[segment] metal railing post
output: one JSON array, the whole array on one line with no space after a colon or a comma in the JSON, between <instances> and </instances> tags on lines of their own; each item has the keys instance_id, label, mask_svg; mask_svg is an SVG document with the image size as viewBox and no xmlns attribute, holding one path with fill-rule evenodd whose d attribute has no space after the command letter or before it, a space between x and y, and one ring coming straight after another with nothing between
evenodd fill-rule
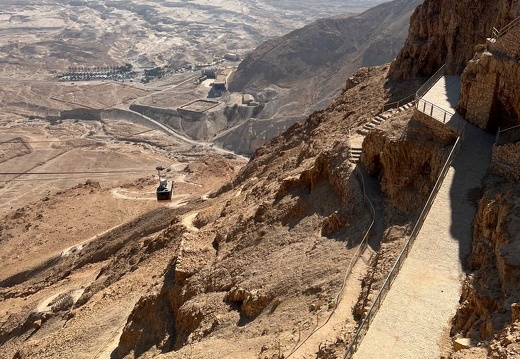
<instances>
[{"instance_id":1,"label":"metal railing post","mask_svg":"<svg viewBox=\"0 0 520 359\"><path fill-rule=\"evenodd\" d=\"M501 145L515 142L520 141L520 125L518 125L503 130L499 129L497 133L496 142L497 145Z\"/></svg>"},{"instance_id":2,"label":"metal railing post","mask_svg":"<svg viewBox=\"0 0 520 359\"><path fill-rule=\"evenodd\" d=\"M495 27L493 27L493 31L492 36L495 40L497 40L502 36L504 35L514 27L520 23L520 16L518 17L512 21L507 25L501 29L499 30Z\"/></svg>"}]
</instances>

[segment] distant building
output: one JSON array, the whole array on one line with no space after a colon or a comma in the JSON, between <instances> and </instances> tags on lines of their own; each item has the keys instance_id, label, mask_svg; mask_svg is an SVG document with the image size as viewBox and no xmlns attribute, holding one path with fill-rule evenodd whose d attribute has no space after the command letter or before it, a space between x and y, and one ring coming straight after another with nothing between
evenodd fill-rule
<instances>
[{"instance_id":1,"label":"distant building","mask_svg":"<svg viewBox=\"0 0 520 359\"><path fill-rule=\"evenodd\" d=\"M225 79L216 79L213 84L213 88L215 91L224 92L227 90L227 83Z\"/></svg>"},{"instance_id":2,"label":"distant building","mask_svg":"<svg viewBox=\"0 0 520 359\"><path fill-rule=\"evenodd\" d=\"M226 53L224 56L225 59L229 61L239 61L240 59L238 55L239 54L233 53Z\"/></svg>"},{"instance_id":3,"label":"distant building","mask_svg":"<svg viewBox=\"0 0 520 359\"><path fill-rule=\"evenodd\" d=\"M213 83L212 89L210 92L210 97L219 97L223 95L227 90L227 76L224 76L220 74L216 74L218 75Z\"/></svg>"},{"instance_id":4,"label":"distant building","mask_svg":"<svg viewBox=\"0 0 520 359\"><path fill-rule=\"evenodd\" d=\"M248 94L243 94L242 97L242 104L246 105L250 105L255 102L255 98L252 95Z\"/></svg>"},{"instance_id":5,"label":"distant building","mask_svg":"<svg viewBox=\"0 0 520 359\"><path fill-rule=\"evenodd\" d=\"M218 72L217 68L213 67L207 67L209 68L204 68L201 70L201 74L202 76L206 76L207 78L216 79L217 77L217 72Z\"/></svg>"},{"instance_id":6,"label":"distant building","mask_svg":"<svg viewBox=\"0 0 520 359\"><path fill-rule=\"evenodd\" d=\"M199 84L199 85L206 80L207 80L207 76L206 75L199 77L197 80L197 84Z\"/></svg>"}]
</instances>

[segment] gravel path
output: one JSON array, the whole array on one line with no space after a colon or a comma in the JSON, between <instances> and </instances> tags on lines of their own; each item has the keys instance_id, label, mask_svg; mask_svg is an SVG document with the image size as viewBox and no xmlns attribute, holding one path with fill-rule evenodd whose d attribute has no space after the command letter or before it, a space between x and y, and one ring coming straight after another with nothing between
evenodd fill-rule
<instances>
[{"instance_id":1,"label":"gravel path","mask_svg":"<svg viewBox=\"0 0 520 359\"><path fill-rule=\"evenodd\" d=\"M477 209L467 201L468 190L479 186L489 166L494 136L468 124L464 142L452 166L448 172L441 188L409 255L354 358L414 358L439 358L443 352L442 344L459 301L461 288L461 281L465 275L463 267L471 246L471 225ZM443 79L432 90L440 94L438 103L446 105L447 94L439 90L439 86L446 86L447 82Z\"/></svg>"}]
</instances>

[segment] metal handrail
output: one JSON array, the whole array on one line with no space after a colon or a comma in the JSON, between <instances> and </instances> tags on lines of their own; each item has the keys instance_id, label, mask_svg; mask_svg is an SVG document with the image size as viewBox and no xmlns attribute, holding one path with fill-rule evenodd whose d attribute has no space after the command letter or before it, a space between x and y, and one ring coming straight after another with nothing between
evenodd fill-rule
<instances>
[{"instance_id":1,"label":"metal handrail","mask_svg":"<svg viewBox=\"0 0 520 359\"><path fill-rule=\"evenodd\" d=\"M499 129L499 131L500 133L504 133L517 130L520 129L520 125L518 125L516 126L510 127L506 129L502 130Z\"/></svg>"},{"instance_id":2,"label":"metal handrail","mask_svg":"<svg viewBox=\"0 0 520 359\"><path fill-rule=\"evenodd\" d=\"M465 128L465 126L460 135L457 139L444 165L425 205L423 208L406 244L384 282L373 303L359 327L354 337L351 341L343 358L344 359L351 357L357 350L359 344L364 337L369 327L394 281L416 238L433 203L439 189L457 152L461 145Z\"/></svg>"},{"instance_id":3,"label":"metal handrail","mask_svg":"<svg viewBox=\"0 0 520 359\"><path fill-rule=\"evenodd\" d=\"M361 185L363 190L363 200L364 204L368 203L370 205L369 209L372 215L372 220L356 252L350 262L344 277L342 285L334 301L334 308L325 322L316 328L302 341L297 344L285 358L289 358L306 342L319 330L325 326L330 320L332 316L335 312L340 302L341 297L346 286L346 283L352 272L354 266L357 262L366 248L368 243L368 238L375 224L375 209L372 203L366 193L364 177L357 165L356 167L356 171L360 178Z\"/></svg>"},{"instance_id":4,"label":"metal handrail","mask_svg":"<svg viewBox=\"0 0 520 359\"><path fill-rule=\"evenodd\" d=\"M503 28L499 30L497 28L493 27L492 38L495 38L493 39L497 40L502 36L504 35L514 27L520 23L520 16L518 17Z\"/></svg>"},{"instance_id":5,"label":"metal handrail","mask_svg":"<svg viewBox=\"0 0 520 359\"><path fill-rule=\"evenodd\" d=\"M445 72L445 64L441 66L441 67L438 71L416 91L415 98L416 101L426 94L435 84L440 78L444 76Z\"/></svg>"},{"instance_id":6,"label":"metal handrail","mask_svg":"<svg viewBox=\"0 0 520 359\"><path fill-rule=\"evenodd\" d=\"M401 106L399 105L405 104L411 102L415 99L416 94L414 93L415 94L411 94L397 101L390 103L385 104L382 106L382 110L379 112L382 113L393 108L398 108Z\"/></svg>"},{"instance_id":7,"label":"metal handrail","mask_svg":"<svg viewBox=\"0 0 520 359\"><path fill-rule=\"evenodd\" d=\"M368 238L374 226L375 222L375 209L372 203L368 197L366 193L366 186L363 175L360 170L358 166L356 166L356 171L361 180L360 180L363 191L363 201L366 207L367 201L372 215L372 220L361 242L355 255L354 256L355 260L352 260L350 264L343 282L342 288L336 297L334 309L332 313L333 314L337 307L340 301L340 297L345 287L347 279L351 273L354 266L357 262L368 243Z\"/></svg>"},{"instance_id":8,"label":"metal handrail","mask_svg":"<svg viewBox=\"0 0 520 359\"><path fill-rule=\"evenodd\" d=\"M443 113L443 122L445 125L447 115L450 116L450 120L455 114L440 107L427 100L421 99L416 103L416 108L421 112L427 115L426 110L426 105L430 106L431 110L429 116L433 118L433 109L435 109ZM419 106L420 101L424 104L422 112Z\"/></svg>"},{"instance_id":9,"label":"metal handrail","mask_svg":"<svg viewBox=\"0 0 520 359\"><path fill-rule=\"evenodd\" d=\"M520 141L520 125L518 125L502 130L498 129L496 140L496 145L502 145L515 142Z\"/></svg>"},{"instance_id":10,"label":"metal handrail","mask_svg":"<svg viewBox=\"0 0 520 359\"><path fill-rule=\"evenodd\" d=\"M448 111L436 105L429 101L423 99L419 99L416 103L416 109L421 112L427 115L433 119L441 121L440 119L433 117L433 110L441 111L443 119L442 121L445 125L450 119L457 118L457 124L456 129L459 134L461 133L462 129L459 130L461 123L463 128L465 123L459 114ZM426 111L426 105L431 107L429 115ZM421 111L420 105L421 101L424 105Z\"/></svg>"},{"instance_id":11,"label":"metal handrail","mask_svg":"<svg viewBox=\"0 0 520 359\"><path fill-rule=\"evenodd\" d=\"M500 32L497 28L493 27L492 34L492 38L496 40L500 37Z\"/></svg>"}]
</instances>

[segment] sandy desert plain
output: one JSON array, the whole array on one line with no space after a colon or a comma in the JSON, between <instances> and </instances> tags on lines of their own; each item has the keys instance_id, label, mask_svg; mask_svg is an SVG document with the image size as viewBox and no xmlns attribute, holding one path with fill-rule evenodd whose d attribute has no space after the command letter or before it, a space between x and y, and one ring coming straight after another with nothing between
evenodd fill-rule
<instances>
[{"instance_id":1,"label":"sandy desert plain","mask_svg":"<svg viewBox=\"0 0 520 359\"><path fill-rule=\"evenodd\" d=\"M266 39L283 34L319 18L347 12L359 12L377 4L381 1L219 1L105 1L59 0L53 1L3 0L0 12L0 191L0 295L0 328L10 325L11 318L44 308L65 288L79 288L77 295L96 277L102 262L87 266L60 282L44 289L24 283L34 268L41 268L54 260L78 251L110 230L124 225L151 211L167 207L172 211L197 203L235 176L248 159L214 147L209 141L200 141L177 129L168 129L129 108L134 103L154 104L160 98L158 106L175 108L194 99L206 97L208 88L193 83L199 72L183 71L146 84L135 81L103 81L59 82L56 77L72 67L114 67L130 63L139 74L148 66L169 66L177 68L190 64L205 63L228 52L235 52L242 56ZM120 298L108 307L91 308L97 321L79 329L96 339L71 349L71 357L107 356L124 319L146 287L147 278L141 278L142 282L134 297ZM167 204L155 202L156 165L168 166L175 184L173 200ZM19 343L3 337L0 346L0 358L11 357ZM52 325L31 339L42 339L55 329ZM229 106L240 97L228 96ZM105 317L95 315L96 310L108 313Z\"/></svg>"},{"instance_id":2,"label":"sandy desert plain","mask_svg":"<svg viewBox=\"0 0 520 359\"><path fill-rule=\"evenodd\" d=\"M197 89L190 80L197 76L198 72L172 74L150 84L93 81L89 82L57 82L57 77L71 67L92 68L106 66L119 66L130 62L137 71L149 65L180 67L187 64L206 63L228 52L235 52L242 56L263 40L281 35L316 19L344 12L362 11L380 1L326 1L319 4L308 1L241 1L237 2L213 1L176 2L172 1L151 2L147 1L4 1L0 16L0 122L1 128L0 169L1 173L54 172L104 172L123 171L119 173L91 173L92 179L113 183L135 179L152 173L156 163L175 163L176 154L199 154L206 145L198 145L190 139L166 133L136 114L127 112L133 102L151 103L150 99L159 99L167 105L178 105L206 96L207 88ZM48 194L46 190L59 190L88 179L89 173L67 175L0 175L0 215ZM75 111L95 111L101 120L82 121L80 117L52 123L45 120L49 113ZM199 151L192 151L194 145Z\"/></svg>"}]
</instances>

